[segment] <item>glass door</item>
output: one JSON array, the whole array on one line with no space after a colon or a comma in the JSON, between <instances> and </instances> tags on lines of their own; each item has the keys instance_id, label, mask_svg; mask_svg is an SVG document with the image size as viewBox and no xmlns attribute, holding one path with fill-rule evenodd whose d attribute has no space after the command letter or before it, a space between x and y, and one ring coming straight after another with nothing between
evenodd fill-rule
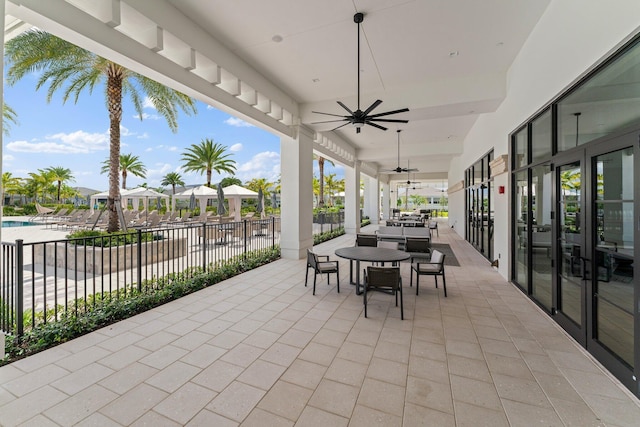
<instances>
[{"instance_id":1,"label":"glass door","mask_svg":"<svg viewBox=\"0 0 640 427\"><path fill-rule=\"evenodd\" d=\"M586 340L586 308L585 304L588 273L587 259L585 255L585 240L583 187L585 174L583 172L583 160L574 160L556 167L557 220L556 273L555 283L556 289L555 293L556 299L555 304L557 320L572 336L584 346Z\"/></svg>"},{"instance_id":2,"label":"glass door","mask_svg":"<svg viewBox=\"0 0 640 427\"><path fill-rule=\"evenodd\" d=\"M635 206L638 190L634 184L638 161L634 155L633 144L637 144L638 132L596 145L587 151L593 173L591 178L592 190L590 198L592 207L591 224L594 235L592 239L593 269L588 317L591 328L587 345L588 350L592 353L627 386L637 391L636 370L639 353L636 345L638 332L635 327L638 317L639 292L634 270L635 242L638 233Z\"/></svg>"}]
</instances>

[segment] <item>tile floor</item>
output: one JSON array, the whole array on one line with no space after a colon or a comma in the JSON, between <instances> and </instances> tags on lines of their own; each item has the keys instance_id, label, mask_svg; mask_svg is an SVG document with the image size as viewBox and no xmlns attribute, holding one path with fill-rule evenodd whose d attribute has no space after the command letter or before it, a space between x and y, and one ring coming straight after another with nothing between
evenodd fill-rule
<instances>
[{"instance_id":1,"label":"tile floor","mask_svg":"<svg viewBox=\"0 0 640 427\"><path fill-rule=\"evenodd\" d=\"M330 286L320 280L316 297L304 285L305 261L282 260L49 350L0 368L0 425L5 426L182 426L423 426L625 426L640 425L640 402L634 398L513 286L505 282L469 245L444 226L435 241L451 244L461 267L447 267L448 298L434 288L432 278L424 278L418 298L408 285L409 266L402 266L405 289L405 321L401 321L391 296L375 294L371 300L368 319L363 318L362 301L348 284L348 261L341 260L341 294L337 294L333 277ZM353 236L344 236L316 247L317 252L332 255L336 248L353 244Z\"/></svg>"}]
</instances>

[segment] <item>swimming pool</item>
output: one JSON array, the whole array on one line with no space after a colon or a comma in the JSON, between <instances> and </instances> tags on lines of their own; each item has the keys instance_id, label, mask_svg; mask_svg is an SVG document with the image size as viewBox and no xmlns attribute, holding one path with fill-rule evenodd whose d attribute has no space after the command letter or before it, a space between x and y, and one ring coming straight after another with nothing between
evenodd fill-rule
<instances>
[{"instance_id":1,"label":"swimming pool","mask_svg":"<svg viewBox=\"0 0 640 427\"><path fill-rule=\"evenodd\" d=\"M23 221L7 220L3 220L1 226L3 227L1 228L19 227L32 226L36 225L40 225L40 223L33 222L29 221Z\"/></svg>"}]
</instances>

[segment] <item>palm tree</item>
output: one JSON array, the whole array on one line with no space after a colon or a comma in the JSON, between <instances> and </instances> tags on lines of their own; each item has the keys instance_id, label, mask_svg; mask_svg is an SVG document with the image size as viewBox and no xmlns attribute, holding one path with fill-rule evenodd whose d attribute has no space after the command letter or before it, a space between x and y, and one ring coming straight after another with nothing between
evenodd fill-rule
<instances>
[{"instance_id":1,"label":"palm tree","mask_svg":"<svg viewBox=\"0 0 640 427\"><path fill-rule=\"evenodd\" d=\"M239 179L235 177L224 177L220 182L220 184L223 188L232 185L237 185L241 186L243 182Z\"/></svg>"},{"instance_id":2,"label":"palm tree","mask_svg":"<svg viewBox=\"0 0 640 427\"><path fill-rule=\"evenodd\" d=\"M53 184L55 180L52 173L46 170L38 169L38 173L34 172L29 173L29 178L27 178L26 188L29 194L35 196L37 201L38 194L40 194L42 202L44 202L47 193L51 193L56 190Z\"/></svg>"},{"instance_id":3,"label":"palm tree","mask_svg":"<svg viewBox=\"0 0 640 427\"><path fill-rule=\"evenodd\" d=\"M57 200L60 204L60 197L62 185L67 182L74 182L75 179L70 169L58 166L60 167L51 167L44 169L52 175L53 180L57 182Z\"/></svg>"},{"instance_id":4,"label":"palm tree","mask_svg":"<svg viewBox=\"0 0 640 427\"><path fill-rule=\"evenodd\" d=\"M15 194L19 192L21 184L21 179L17 177L12 176L11 172L4 172L2 175L2 191L1 200L4 205L5 194L9 194L11 197Z\"/></svg>"},{"instance_id":5,"label":"palm tree","mask_svg":"<svg viewBox=\"0 0 640 427\"><path fill-rule=\"evenodd\" d=\"M195 100L181 93L152 80L41 30L33 30L22 33L5 43L5 58L8 64L6 80L11 86L24 77L37 75L36 90L48 84L47 101L51 101L54 94L59 88L63 90L63 104L71 97L76 102L85 88L91 94L98 84L105 83L106 87L105 94L110 123L109 193L106 203L109 211L108 232L118 231L119 225L115 202L119 193L120 127L122 116L122 95L128 95L141 121L143 117L143 104L146 97L165 119L173 132L177 132L177 122L178 108L187 114L196 113Z\"/></svg>"},{"instance_id":6,"label":"palm tree","mask_svg":"<svg viewBox=\"0 0 640 427\"><path fill-rule=\"evenodd\" d=\"M330 163L332 166L336 166L332 161L321 156L314 154L314 159L318 160L319 174L319 207L324 207L324 165L325 161Z\"/></svg>"},{"instance_id":7,"label":"palm tree","mask_svg":"<svg viewBox=\"0 0 640 427\"><path fill-rule=\"evenodd\" d=\"M227 158L232 154L228 153L225 155L226 147L220 144L215 143L210 139L203 139L199 145L192 144L182 155L182 161L185 162L183 166L186 172L192 171L202 173L206 171L207 181L207 186L211 187L211 178L213 169L218 173L225 172L233 174L236 168L234 160Z\"/></svg>"},{"instance_id":8,"label":"palm tree","mask_svg":"<svg viewBox=\"0 0 640 427\"><path fill-rule=\"evenodd\" d=\"M176 172L171 172L166 174L161 182L162 187L163 186L170 185L172 186L172 195L176 194L175 193L176 186L184 186L185 184L180 174Z\"/></svg>"},{"instance_id":9,"label":"palm tree","mask_svg":"<svg viewBox=\"0 0 640 427\"><path fill-rule=\"evenodd\" d=\"M145 178L147 170L143 163L140 161L139 157L131 153L127 154L120 154L119 171L121 171L122 177L122 189L126 189L126 181L129 173L140 178ZM111 159L109 158L103 162L103 166L100 173L110 173L111 169ZM146 184L142 185L146 187Z\"/></svg>"},{"instance_id":10,"label":"palm tree","mask_svg":"<svg viewBox=\"0 0 640 427\"><path fill-rule=\"evenodd\" d=\"M8 105L5 102L3 105L3 113L2 130L5 135L8 135L10 132L10 123L17 124L17 113Z\"/></svg>"},{"instance_id":11,"label":"palm tree","mask_svg":"<svg viewBox=\"0 0 640 427\"><path fill-rule=\"evenodd\" d=\"M245 184L246 188L256 192L260 189L262 189L264 197L266 198L270 196L270 193L273 187L273 183L268 181L264 178L253 178Z\"/></svg>"},{"instance_id":12,"label":"palm tree","mask_svg":"<svg viewBox=\"0 0 640 427\"><path fill-rule=\"evenodd\" d=\"M336 174L334 173L328 175L324 177L324 184L329 192L329 203L332 207L333 203L333 199L336 192L340 191L340 180L336 180Z\"/></svg>"},{"instance_id":13,"label":"palm tree","mask_svg":"<svg viewBox=\"0 0 640 427\"><path fill-rule=\"evenodd\" d=\"M319 200L320 186L319 179L315 176L313 176L313 181L312 186L313 190L313 194L316 199L316 207L320 208L320 205L318 201Z\"/></svg>"}]
</instances>

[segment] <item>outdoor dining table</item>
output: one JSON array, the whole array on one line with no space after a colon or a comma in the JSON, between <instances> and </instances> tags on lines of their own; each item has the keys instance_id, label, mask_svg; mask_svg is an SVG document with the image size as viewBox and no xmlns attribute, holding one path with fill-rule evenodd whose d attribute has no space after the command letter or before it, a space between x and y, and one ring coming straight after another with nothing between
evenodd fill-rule
<instances>
[{"instance_id":1,"label":"outdoor dining table","mask_svg":"<svg viewBox=\"0 0 640 427\"><path fill-rule=\"evenodd\" d=\"M410 258L410 254L400 250L369 246L355 246L351 247L340 248L335 251L336 256L347 259L356 261L356 279L355 283L350 283L356 285L356 294L360 295L362 291L362 285L360 282L360 262L397 262L408 259Z\"/></svg>"}]
</instances>

